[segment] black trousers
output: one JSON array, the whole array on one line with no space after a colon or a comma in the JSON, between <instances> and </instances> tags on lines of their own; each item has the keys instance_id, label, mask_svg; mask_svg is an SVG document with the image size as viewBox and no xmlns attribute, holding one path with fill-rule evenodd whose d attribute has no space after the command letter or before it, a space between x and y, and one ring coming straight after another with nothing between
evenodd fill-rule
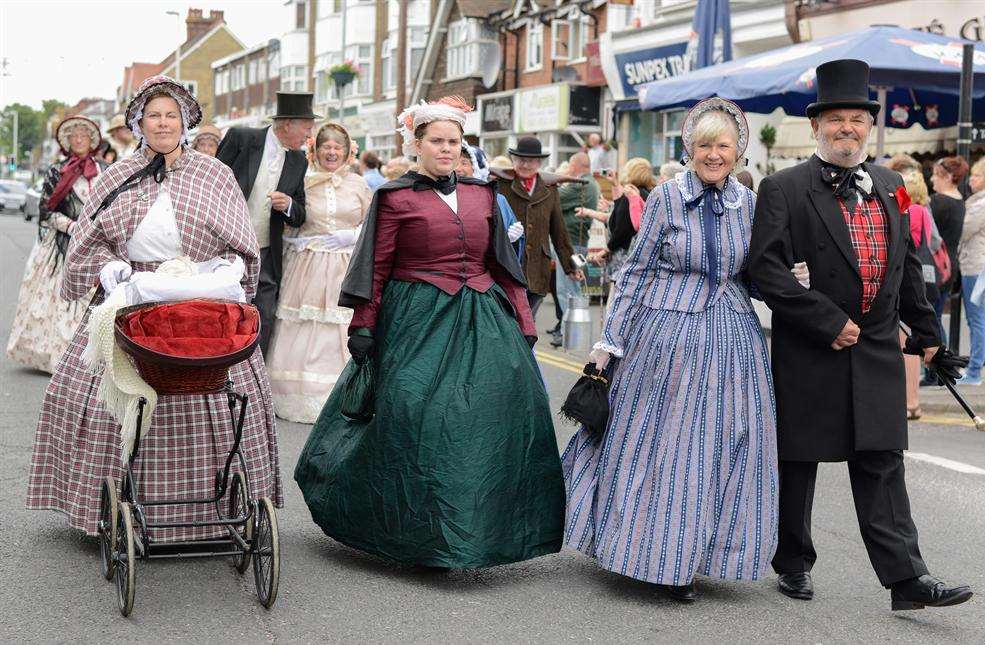
<instances>
[{"instance_id":1,"label":"black trousers","mask_svg":"<svg viewBox=\"0 0 985 645\"><path fill-rule=\"evenodd\" d=\"M532 316L535 318L540 306L545 298L545 296L540 294L535 293L527 290L527 295L528 303L530 307Z\"/></svg>"},{"instance_id":2,"label":"black trousers","mask_svg":"<svg viewBox=\"0 0 985 645\"><path fill-rule=\"evenodd\" d=\"M262 354L266 358L269 345L273 334L276 318L276 310L279 291L279 283L275 281L269 247L265 247L260 250L260 270L257 291L252 303L258 308L261 321L260 346Z\"/></svg>"},{"instance_id":3,"label":"black trousers","mask_svg":"<svg viewBox=\"0 0 985 645\"><path fill-rule=\"evenodd\" d=\"M902 451L865 451L856 453L856 457L847 463L859 527L871 564L883 586L928 573L919 551L916 527L912 519L906 486ZM811 517L818 462L781 461L779 467L780 480L779 501L779 544L771 565L777 573L794 573L810 571L817 558L811 536Z\"/></svg>"}]
</instances>

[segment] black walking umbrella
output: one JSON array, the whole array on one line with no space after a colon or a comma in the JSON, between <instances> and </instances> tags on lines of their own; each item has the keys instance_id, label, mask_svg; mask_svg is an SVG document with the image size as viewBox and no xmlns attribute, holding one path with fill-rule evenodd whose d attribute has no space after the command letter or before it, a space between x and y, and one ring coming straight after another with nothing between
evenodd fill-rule
<instances>
[{"instance_id":1,"label":"black walking umbrella","mask_svg":"<svg viewBox=\"0 0 985 645\"><path fill-rule=\"evenodd\" d=\"M985 419L979 416L963 396L956 388L956 381L961 376L959 369L967 367L969 359L955 354L945 347L941 346L928 366L929 374L947 388L951 394L972 420L979 431L985 431ZM901 324L900 328L906 336L907 340L903 349L904 354L923 356L923 350L915 345L912 337Z\"/></svg>"}]
</instances>

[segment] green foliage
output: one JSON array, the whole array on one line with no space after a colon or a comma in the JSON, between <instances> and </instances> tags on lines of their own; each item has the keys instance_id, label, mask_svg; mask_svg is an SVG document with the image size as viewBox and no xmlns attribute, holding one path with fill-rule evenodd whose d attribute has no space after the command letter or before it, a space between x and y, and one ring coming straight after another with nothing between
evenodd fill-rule
<instances>
[{"instance_id":1,"label":"green foliage","mask_svg":"<svg viewBox=\"0 0 985 645\"><path fill-rule=\"evenodd\" d=\"M776 129L768 124L763 126L759 133L760 141L768 151L776 144Z\"/></svg>"},{"instance_id":2,"label":"green foliage","mask_svg":"<svg viewBox=\"0 0 985 645\"><path fill-rule=\"evenodd\" d=\"M44 137L44 127L43 114L26 105L15 103L4 106L2 121L0 125L0 149L4 154L9 155L13 152L13 113L16 112L18 116L18 161L23 162L28 158L34 148L40 145Z\"/></svg>"}]
</instances>

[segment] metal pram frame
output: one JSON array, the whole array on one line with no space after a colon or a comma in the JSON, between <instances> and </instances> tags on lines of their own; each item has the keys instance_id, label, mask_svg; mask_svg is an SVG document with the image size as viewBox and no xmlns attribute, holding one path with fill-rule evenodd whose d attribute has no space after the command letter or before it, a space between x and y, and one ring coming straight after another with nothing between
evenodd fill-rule
<instances>
[{"instance_id":1,"label":"metal pram frame","mask_svg":"<svg viewBox=\"0 0 985 645\"><path fill-rule=\"evenodd\" d=\"M268 497L253 499L245 476L246 464L240 448L249 396L232 391L232 382L228 381L218 392L226 395L234 432L234 442L223 467L216 472L214 496L203 499L163 499L151 501L142 500L134 469L140 446L140 430L147 400L139 398L134 446L118 489L113 476L106 476L102 485L98 531L102 574L107 581L115 579L119 611L127 617L133 609L135 591L135 566L138 559L220 557L230 557L237 573L243 574L252 563L258 601L268 610L275 602L278 590L280 567L279 531L274 505ZM215 506L216 520L152 523L147 520L146 508L152 506L210 504ZM167 542L155 541L154 533L156 529L202 527L226 527L228 538ZM234 457L238 459L240 468L234 473L230 472ZM221 506L228 490L225 510Z\"/></svg>"}]
</instances>

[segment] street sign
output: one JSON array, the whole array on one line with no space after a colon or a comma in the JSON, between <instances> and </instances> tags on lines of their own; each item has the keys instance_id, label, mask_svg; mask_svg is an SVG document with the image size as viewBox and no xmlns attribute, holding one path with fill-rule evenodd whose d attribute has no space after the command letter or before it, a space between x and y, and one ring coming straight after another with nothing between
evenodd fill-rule
<instances>
[{"instance_id":1,"label":"street sign","mask_svg":"<svg viewBox=\"0 0 985 645\"><path fill-rule=\"evenodd\" d=\"M971 142L972 144L985 143L985 122L977 122L972 124L970 135Z\"/></svg>"}]
</instances>

